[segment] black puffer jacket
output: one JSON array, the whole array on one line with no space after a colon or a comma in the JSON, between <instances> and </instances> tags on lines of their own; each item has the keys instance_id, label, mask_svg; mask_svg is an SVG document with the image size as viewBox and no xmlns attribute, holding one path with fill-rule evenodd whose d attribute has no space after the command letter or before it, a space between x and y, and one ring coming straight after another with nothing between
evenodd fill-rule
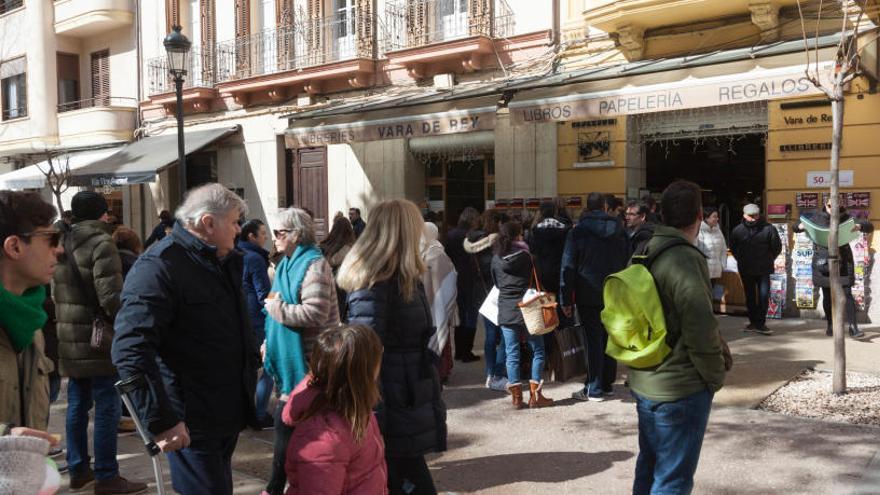
<instances>
[{"instance_id":1,"label":"black puffer jacket","mask_svg":"<svg viewBox=\"0 0 880 495\"><path fill-rule=\"evenodd\" d=\"M464 249L471 259L471 265L476 268L477 273L474 279L474 295L473 300L477 309L481 306L493 285L491 270L494 243L498 236L497 234L488 234L484 231L480 230L474 230L469 232L467 237L464 241Z\"/></svg>"},{"instance_id":2,"label":"black puffer jacket","mask_svg":"<svg viewBox=\"0 0 880 495\"><path fill-rule=\"evenodd\" d=\"M447 433L446 422L446 408L442 399L438 371L434 364L438 357L427 347L434 330L430 309L423 287L419 284L412 301L405 301L395 282L385 281L370 288L351 292L348 297L348 323L365 325L376 331L384 346L380 378L382 402L377 408L377 418L384 437L386 456L397 458L406 458L446 450Z\"/></svg>"},{"instance_id":3,"label":"black puffer jacket","mask_svg":"<svg viewBox=\"0 0 880 495\"><path fill-rule=\"evenodd\" d=\"M781 252L782 247L780 237L776 228L762 219L754 221L745 220L730 233L730 248L737 262L738 270L741 275L756 276L768 275L774 272L774 261Z\"/></svg>"},{"instance_id":4,"label":"black puffer jacket","mask_svg":"<svg viewBox=\"0 0 880 495\"><path fill-rule=\"evenodd\" d=\"M522 299L529 286L533 266L531 257L528 251L523 249L504 256L495 255L492 259L492 276L495 284L499 290L498 306L499 310L499 325L508 327L515 326L524 326L525 324L521 311L517 305Z\"/></svg>"},{"instance_id":5,"label":"black puffer jacket","mask_svg":"<svg viewBox=\"0 0 880 495\"><path fill-rule=\"evenodd\" d=\"M535 262L537 274L545 290L554 293L559 293L561 265L566 236L571 226L561 219L549 218L543 220L533 228L529 242L530 250Z\"/></svg>"},{"instance_id":6,"label":"black puffer jacket","mask_svg":"<svg viewBox=\"0 0 880 495\"><path fill-rule=\"evenodd\" d=\"M812 261L812 278L815 287L830 288L830 272L828 262L828 248L814 243L814 255ZM850 244L846 244L839 249L841 282L843 286L853 286L855 281L855 265L853 253ZM821 211L810 217L811 221L820 226L826 227L830 225L830 216L826 211ZM855 219L856 223L860 226L861 232L868 234L874 231L874 225L866 220ZM850 219L850 215L844 209L840 215L840 224ZM796 232L802 232L798 229L796 224L792 230Z\"/></svg>"},{"instance_id":7,"label":"black puffer jacket","mask_svg":"<svg viewBox=\"0 0 880 495\"><path fill-rule=\"evenodd\" d=\"M628 259L628 243L622 222L618 218L597 210L588 212L569 233L566 240L562 263L562 274L559 300L563 306L571 305L576 302L578 306L598 308L603 307L603 285L606 277L624 268Z\"/></svg>"},{"instance_id":8,"label":"black puffer jacket","mask_svg":"<svg viewBox=\"0 0 880 495\"><path fill-rule=\"evenodd\" d=\"M158 434L184 420L194 438L207 438L237 434L248 424L255 424L254 394L260 358L250 323L242 290L243 261L240 253L235 251L218 260L217 250L197 238L178 223L171 234L159 241L139 258L126 278L122 295L122 307L117 315L112 353L113 361L123 379L143 374L149 383L148 388L134 394L135 406L151 432Z\"/></svg>"}]
</instances>

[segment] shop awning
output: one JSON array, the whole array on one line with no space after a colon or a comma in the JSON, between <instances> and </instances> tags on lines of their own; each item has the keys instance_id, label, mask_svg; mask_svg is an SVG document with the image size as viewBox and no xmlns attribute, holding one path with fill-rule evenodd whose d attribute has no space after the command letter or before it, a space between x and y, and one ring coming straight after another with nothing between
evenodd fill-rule
<instances>
[{"instance_id":1,"label":"shop awning","mask_svg":"<svg viewBox=\"0 0 880 495\"><path fill-rule=\"evenodd\" d=\"M49 171L48 161L42 161L5 174L0 175L0 190L42 189L46 184L46 178L41 170ZM54 161L61 166L68 166L73 173L91 164L115 154L120 148L116 147L94 150L74 152L63 154L58 154Z\"/></svg>"},{"instance_id":2,"label":"shop awning","mask_svg":"<svg viewBox=\"0 0 880 495\"><path fill-rule=\"evenodd\" d=\"M117 153L75 171L71 180L71 185L87 186L122 185L154 182L157 174L177 161L178 157L176 131L164 135L147 137L124 146ZM240 126L236 126L197 131L185 132L185 151L187 155L198 151L216 142L240 131Z\"/></svg>"}]
</instances>

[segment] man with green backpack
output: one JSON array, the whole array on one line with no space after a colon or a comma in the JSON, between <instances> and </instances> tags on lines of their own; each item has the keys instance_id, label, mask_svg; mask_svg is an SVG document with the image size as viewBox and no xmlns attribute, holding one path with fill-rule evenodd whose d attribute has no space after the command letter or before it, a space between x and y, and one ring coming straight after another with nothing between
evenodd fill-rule
<instances>
[{"instance_id":1,"label":"man with green backpack","mask_svg":"<svg viewBox=\"0 0 880 495\"><path fill-rule=\"evenodd\" d=\"M726 371L730 365L713 311L710 282L706 259L694 245L702 219L701 190L695 183L677 180L664 191L661 202L664 225L658 226L641 259L634 257L630 267L609 277L605 283L603 321L609 333L608 354L629 367L628 383L637 402L640 452L637 461L633 494L666 493L690 493L714 394L722 387Z\"/></svg>"}]
</instances>

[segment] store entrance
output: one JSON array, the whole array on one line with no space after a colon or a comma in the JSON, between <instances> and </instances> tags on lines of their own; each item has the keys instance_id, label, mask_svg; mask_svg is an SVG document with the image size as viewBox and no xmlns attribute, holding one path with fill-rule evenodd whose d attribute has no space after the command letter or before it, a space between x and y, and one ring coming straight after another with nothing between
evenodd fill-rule
<instances>
[{"instance_id":1,"label":"store entrance","mask_svg":"<svg viewBox=\"0 0 880 495\"><path fill-rule=\"evenodd\" d=\"M703 188L703 205L719 208L722 230L728 239L730 231L741 221L742 206L749 203L756 203L763 207L763 192L765 188L765 134L744 134L739 135L670 140L646 141L645 146L647 188L653 193L659 193L674 180L683 179L695 182Z\"/></svg>"},{"instance_id":2,"label":"store entrance","mask_svg":"<svg viewBox=\"0 0 880 495\"><path fill-rule=\"evenodd\" d=\"M455 226L462 211L469 206L483 212L487 199L494 199L494 157L489 154L465 157L441 157L428 159L426 165L426 185L427 211L445 230Z\"/></svg>"}]
</instances>

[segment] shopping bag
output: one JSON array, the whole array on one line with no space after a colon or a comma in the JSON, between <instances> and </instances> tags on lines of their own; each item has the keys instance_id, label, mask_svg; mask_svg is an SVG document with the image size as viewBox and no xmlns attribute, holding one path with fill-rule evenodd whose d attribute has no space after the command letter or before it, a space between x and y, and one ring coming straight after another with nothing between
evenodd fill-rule
<instances>
[{"instance_id":1,"label":"shopping bag","mask_svg":"<svg viewBox=\"0 0 880 495\"><path fill-rule=\"evenodd\" d=\"M550 377L552 381L562 382L587 373L587 360L584 331L580 323L576 320L571 324L562 326L555 331L545 336L545 342L549 340L549 347L548 351L549 359Z\"/></svg>"},{"instance_id":2,"label":"shopping bag","mask_svg":"<svg viewBox=\"0 0 880 495\"><path fill-rule=\"evenodd\" d=\"M498 299L500 293L497 287L494 285L478 310L480 314L487 318L490 321L497 326L499 317Z\"/></svg>"}]
</instances>

